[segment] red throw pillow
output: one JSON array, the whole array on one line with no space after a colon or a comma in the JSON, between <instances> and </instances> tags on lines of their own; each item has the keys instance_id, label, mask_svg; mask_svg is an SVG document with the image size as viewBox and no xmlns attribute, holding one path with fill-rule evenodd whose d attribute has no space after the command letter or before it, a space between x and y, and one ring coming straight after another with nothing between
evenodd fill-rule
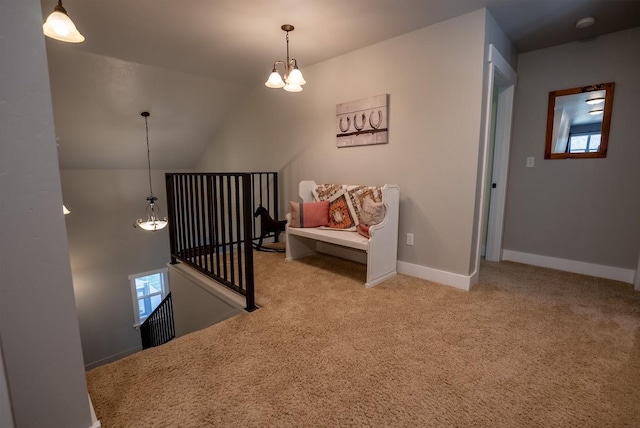
<instances>
[{"instance_id":1,"label":"red throw pillow","mask_svg":"<svg viewBox=\"0 0 640 428\"><path fill-rule=\"evenodd\" d=\"M290 201L291 220L289 226L299 228L310 228L322 226L326 226L329 222L329 201L317 202L296 202Z\"/></svg>"}]
</instances>

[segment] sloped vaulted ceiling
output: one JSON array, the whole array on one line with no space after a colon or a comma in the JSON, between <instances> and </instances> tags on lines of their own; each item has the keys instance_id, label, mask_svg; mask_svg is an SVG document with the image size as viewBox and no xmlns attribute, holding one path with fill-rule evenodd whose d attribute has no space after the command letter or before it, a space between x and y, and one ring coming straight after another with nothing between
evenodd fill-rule
<instances>
[{"instance_id":1,"label":"sloped vaulted ceiling","mask_svg":"<svg viewBox=\"0 0 640 428\"><path fill-rule=\"evenodd\" d=\"M292 56L297 58L303 72L305 67L377 42L484 7L488 9L520 52L538 49L640 25L640 1L588 0L283 0L188 0L64 0L64 6L87 40L80 45L71 45L48 39L47 44L55 121L61 168L146 168L146 150L144 138L144 121L138 114L145 109L150 111L149 125L153 167L165 169L190 168L211 141L228 111L239 106L246 91L261 86L271 70L273 60L285 58L285 39L279 25L289 23L297 27L290 36ZM597 16L596 26L579 32L574 26L575 20L590 15ZM41 0L44 19L54 7L56 0Z\"/></svg>"}]
</instances>

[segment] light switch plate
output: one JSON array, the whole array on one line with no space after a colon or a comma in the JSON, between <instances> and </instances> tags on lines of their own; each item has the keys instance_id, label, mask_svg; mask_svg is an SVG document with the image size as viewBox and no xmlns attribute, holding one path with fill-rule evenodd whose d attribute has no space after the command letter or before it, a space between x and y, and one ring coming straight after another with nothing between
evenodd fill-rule
<instances>
[{"instance_id":1,"label":"light switch plate","mask_svg":"<svg viewBox=\"0 0 640 428\"><path fill-rule=\"evenodd\" d=\"M534 167L534 163L535 159L534 157L527 157L526 163L526 167Z\"/></svg>"}]
</instances>

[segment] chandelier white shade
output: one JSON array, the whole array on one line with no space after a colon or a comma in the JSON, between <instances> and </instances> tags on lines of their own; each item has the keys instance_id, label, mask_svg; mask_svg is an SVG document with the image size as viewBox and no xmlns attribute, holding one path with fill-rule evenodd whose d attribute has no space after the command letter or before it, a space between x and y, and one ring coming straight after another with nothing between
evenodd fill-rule
<instances>
[{"instance_id":1,"label":"chandelier white shade","mask_svg":"<svg viewBox=\"0 0 640 428\"><path fill-rule=\"evenodd\" d=\"M80 33L62 5L62 1L58 0L58 4L54 7L54 11L49 15L43 25L43 31L46 36L58 40L71 43L80 43L85 40L84 36Z\"/></svg>"},{"instance_id":2,"label":"chandelier white shade","mask_svg":"<svg viewBox=\"0 0 640 428\"><path fill-rule=\"evenodd\" d=\"M70 214L71 212L67 209L65 205L63 203L63 214L66 215Z\"/></svg>"},{"instance_id":3,"label":"chandelier white shade","mask_svg":"<svg viewBox=\"0 0 640 428\"><path fill-rule=\"evenodd\" d=\"M150 196L146 198L147 202L146 211L147 218L146 221L141 218L139 218L135 221L133 226L148 231L154 231L162 229L168 225L166 216L164 219L160 219L159 207L156 204L157 199L153 194L152 187L151 172L150 157L149 140L148 123L147 119L150 115L150 113L145 111L140 114L145 119L146 137L147 152L149 185L150 191Z\"/></svg>"},{"instance_id":4,"label":"chandelier white shade","mask_svg":"<svg viewBox=\"0 0 640 428\"><path fill-rule=\"evenodd\" d=\"M149 231L154 231L162 229L167 226L168 222L166 217L161 221L159 215L159 210L156 204L157 198L153 196L147 198L148 203L146 207L147 218L145 222L141 217L137 219L134 225L144 230Z\"/></svg>"},{"instance_id":5,"label":"chandelier white shade","mask_svg":"<svg viewBox=\"0 0 640 428\"><path fill-rule=\"evenodd\" d=\"M274 62L272 71L264 85L270 88L282 88L286 91L291 92L299 92L303 90L302 85L306 84L301 72L298 67L296 58L289 58L289 32L294 30L294 26L287 24L281 26L281 29L286 32L286 61L279 60ZM284 65L284 73L282 76L278 70L278 64Z\"/></svg>"}]
</instances>

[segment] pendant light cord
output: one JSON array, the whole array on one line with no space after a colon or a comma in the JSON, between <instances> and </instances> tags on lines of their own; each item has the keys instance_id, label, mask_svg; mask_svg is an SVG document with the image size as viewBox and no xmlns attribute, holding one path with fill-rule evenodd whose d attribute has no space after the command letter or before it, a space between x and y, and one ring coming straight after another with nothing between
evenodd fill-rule
<instances>
[{"instance_id":1,"label":"pendant light cord","mask_svg":"<svg viewBox=\"0 0 640 428\"><path fill-rule=\"evenodd\" d=\"M146 135L147 154L148 166L149 183L150 191L150 199L153 199L152 183L151 176L150 154L149 141L149 136L147 116L144 116L145 121Z\"/></svg>"}]
</instances>

